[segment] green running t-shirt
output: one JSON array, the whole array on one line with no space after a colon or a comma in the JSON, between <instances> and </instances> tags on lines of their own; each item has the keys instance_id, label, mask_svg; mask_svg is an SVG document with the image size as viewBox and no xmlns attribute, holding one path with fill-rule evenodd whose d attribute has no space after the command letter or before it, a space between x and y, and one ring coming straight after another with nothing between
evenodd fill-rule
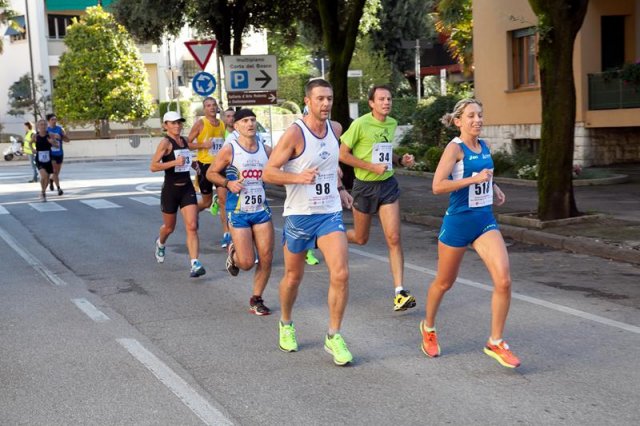
<instances>
[{"instance_id":1,"label":"green running t-shirt","mask_svg":"<svg viewBox=\"0 0 640 426\"><path fill-rule=\"evenodd\" d=\"M340 138L342 142L351 149L352 153L356 158L372 163L384 163L388 165L388 170L381 175L359 168L354 168L356 179L363 181L382 181L387 179L393 175L392 163L393 155L391 146L397 125L397 121L390 117L386 117L385 121L382 122L374 118L371 113L367 113L352 122L349 128Z\"/></svg>"}]
</instances>

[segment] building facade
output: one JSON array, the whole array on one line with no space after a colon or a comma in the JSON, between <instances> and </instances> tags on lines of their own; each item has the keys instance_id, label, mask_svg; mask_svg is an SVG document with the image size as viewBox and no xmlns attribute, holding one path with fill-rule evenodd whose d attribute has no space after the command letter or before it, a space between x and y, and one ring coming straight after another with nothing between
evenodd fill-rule
<instances>
[{"instance_id":1,"label":"building facade","mask_svg":"<svg viewBox=\"0 0 640 426\"><path fill-rule=\"evenodd\" d=\"M86 7L98 5L98 0L9 0L9 7L19 15L15 20L25 31L20 32L8 27L0 28L0 35L4 36L4 52L0 57L0 120L4 128L3 132L23 134L23 122L34 119L30 114L21 117L8 115L8 88L26 74L31 74L31 66L36 79L41 74L46 81L46 92L52 94L58 69L60 57L66 49L64 42L67 27L72 23L72 19L84 15ZM190 28L185 28L179 36L165 39L161 45L139 43L138 47L147 72L152 97L156 103L167 101L177 98L185 99L191 97L190 82L194 75L201 70L183 43L193 38ZM206 71L219 76L215 54L207 66ZM159 128L159 119L155 118L146 124L152 127ZM102 0L103 7L108 10L113 0ZM112 129L126 128L129 126L113 124Z\"/></svg>"},{"instance_id":2,"label":"building facade","mask_svg":"<svg viewBox=\"0 0 640 426\"><path fill-rule=\"evenodd\" d=\"M640 0L590 0L584 23L575 41L573 59L576 94L576 114L574 163L584 166L588 166L640 161L640 86L635 86L607 71L621 68L625 64L633 64L640 60ZM537 19L527 0L473 1L475 88L476 96L484 105L484 136L495 148L513 152L519 148L535 152L539 144L541 121L541 103L539 73L536 59L537 41Z\"/></svg>"}]
</instances>

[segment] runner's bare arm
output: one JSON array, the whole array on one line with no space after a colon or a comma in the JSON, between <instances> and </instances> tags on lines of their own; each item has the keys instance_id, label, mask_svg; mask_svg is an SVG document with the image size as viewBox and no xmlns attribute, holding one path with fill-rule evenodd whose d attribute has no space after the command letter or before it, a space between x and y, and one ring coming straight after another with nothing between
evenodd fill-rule
<instances>
[{"instance_id":1,"label":"runner's bare arm","mask_svg":"<svg viewBox=\"0 0 640 426\"><path fill-rule=\"evenodd\" d=\"M269 158L264 170L263 180L268 183L279 185L292 184L304 184L313 183L317 172L317 168L307 169L298 174L294 173L284 172L281 168L292 158L301 154L304 147L302 133L300 129L297 125L292 125L285 132Z\"/></svg>"},{"instance_id":2,"label":"runner's bare arm","mask_svg":"<svg viewBox=\"0 0 640 426\"><path fill-rule=\"evenodd\" d=\"M166 163L162 162L162 157L170 153L171 151L171 144L167 138L163 138L158 145L157 149L152 158L150 169L151 172L156 172L166 170L170 168L184 164L184 157L178 156L174 161Z\"/></svg>"}]
</instances>

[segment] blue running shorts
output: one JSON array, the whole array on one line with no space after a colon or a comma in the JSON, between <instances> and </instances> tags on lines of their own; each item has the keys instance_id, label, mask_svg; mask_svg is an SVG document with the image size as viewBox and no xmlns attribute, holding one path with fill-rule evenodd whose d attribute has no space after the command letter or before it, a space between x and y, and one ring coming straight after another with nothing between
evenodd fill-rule
<instances>
[{"instance_id":1,"label":"blue running shorts","mask_svg":"<svg viewBox=\"0 0 640 426\"><path fill-rule=\"evenodd\" d=\"M342 215L342 211L326 214L294 215L286 216L284 226L282 243L287 245L289 251L293 253L298 253L312 249L317 248L317 240L318 238L336 231L345 232Z\"/></svg>"},{"instance_id":2,"label":"blue running shorts","mask_svg":"<svg viewBox=\"0 0 640 426\"><path fill-rule=\"evenodd\" d=\"M498 225L492 211L470 211L457 214L444 216L443 223L438 238L442 243L452 247L465 247L475 241L478 237L491 230L498 229Z\"/></svg>"},{"instance_id":3,"label":"blue running shorts","mask_svg":"<svg viewBox=\"0 0 640 426\"><path fill-rule=\"evenodd\" d=\"M228 220L232 227L237 228L250 228L255 225L267 222L271 220L272 216L271 210L267 207L263 210L258 212L252 213L242 213L228 212L227 214Z\"/></svg>"}]
</instances>

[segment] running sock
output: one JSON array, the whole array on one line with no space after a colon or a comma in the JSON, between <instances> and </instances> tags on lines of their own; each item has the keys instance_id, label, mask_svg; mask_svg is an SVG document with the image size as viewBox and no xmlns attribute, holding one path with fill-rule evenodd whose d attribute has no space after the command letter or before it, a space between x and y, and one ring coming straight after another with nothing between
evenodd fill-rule
<instances>
[{"instance_id":1,"label":"running sock","mask_svg":"<svg viewBox=\"0 0 640 426\"><path fill-rule=\"evenodd\" d=\"M160 248L165 248L165 245L161 243L160 242L159 237L157 240L157 246Z\"/></svg>"},{"instance_id":2,"label":"running sock","mask_svg":"<svg viewBox=\"0 0 640 426\"><path fill-rule=\"evenodd\" d=\"M430 332L435 332L436 330L436 328L434 327L427 327L425 324L424 329L425 331Z\"/></svg>"},{"instance_id":3,"label":"running sock","mask_svg":"<svg viewBox=\"0 0 640 426\"><path fill-rule=\"evenodd\" d=\"M291 320L287 321L280 320L280 323L284 326L293 324L292 323L292 321Z\"/></svg>"},{"instance_id":4,"label":"running sock","mask_svg":"<svg viewBox=\"0 0 640 426\"><path fill-rule=\"evenodd\" d=\"M500 344L503 340L502 338L497 340L493 340L492 338L489 338L489 342L491 345L495 345L496 346Z\"/></svg>"},{"instance_id":5,"label":"running sock","mask_svg":"<svg viewBox=\"0 0 640 426\"><path fill-rule=\"evenodd\" d=\"M397 295L402 291L404 290L403 286L401 285L396 287L395 288L395 295Z\"/></svg>"},{"instance_id":6,"label":"running sock","mask_svg":"<svg viewBox=\"0 0 640 426\"><path fill-rule=\"evenodd\" d=\"M329 329L327 333L327 337L328 335L329 339L331 339L337 334L339 333L339 330Z\"/></svg>"},{"instance_id":7,"label":"running sock","mask_svg":"<svg viewBox=\"0 0 640 426\"><path fill-rule=\"evenodd\" d=\"M198 263L198 259L191 259L191 263L192 267L197 261Z\"/></svg>"}]
</instances>

